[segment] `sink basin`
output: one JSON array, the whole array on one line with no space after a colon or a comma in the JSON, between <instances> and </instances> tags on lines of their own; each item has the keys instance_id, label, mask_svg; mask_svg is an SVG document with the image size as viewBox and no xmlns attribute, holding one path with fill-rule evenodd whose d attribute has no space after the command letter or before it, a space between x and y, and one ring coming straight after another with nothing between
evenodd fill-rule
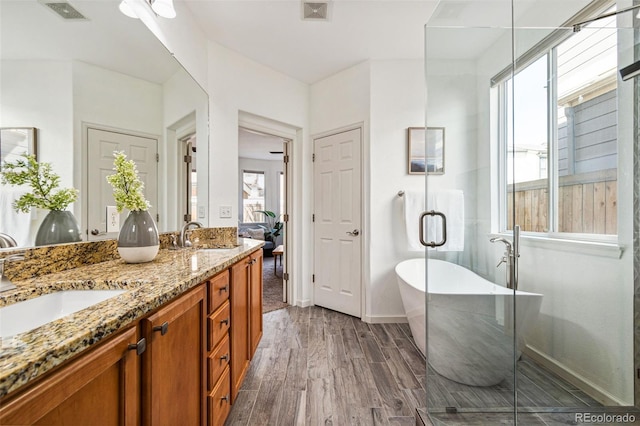
<instances>
[{"instance_id":1,"label":"sink basin","mask_svg":"<svg viewBox=\"0 0 640 426\"><path fill-rule=\"evenodd\" d=\"M11 336L31 330L50 322L84 309L125 292L127 290L70 290L51 293L0 308L0 337Z\"/></svg>"}]
</instances>

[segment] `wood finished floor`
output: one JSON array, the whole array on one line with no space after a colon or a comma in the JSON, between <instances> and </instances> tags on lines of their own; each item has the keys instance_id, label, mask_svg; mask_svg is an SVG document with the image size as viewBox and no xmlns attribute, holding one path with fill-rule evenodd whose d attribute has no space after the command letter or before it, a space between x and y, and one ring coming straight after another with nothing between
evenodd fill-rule
<instances>
[{"instance_id":1,"label":"wood finished floor","mask_svg":"<svg viewBox=\"0 0 640 426\"><path fill-rule=\"evenodd\" d=\"M465 386L449 380L429 369L429 396L425 390L427 374L424 356L415 348L408 324L367 324L353 317L318 307L289 307L264 314L264 334L237 398L225 425L416 425L415 409L424 407L428 397L431 406L446 407L450 406L469 411L490 411L483 413L466 413L455 416L442 415L437 424L510 424L509 406L512 399L512 384L506 381L489 388ZM523 411L534 411L538 407L596 407L598 403L579 390L525 359L519 362L519 405ZM520 424L533 425L571 424L572 415L559 422L553 413L527 413L521 415Z\"/></svg>"}]
</instances>

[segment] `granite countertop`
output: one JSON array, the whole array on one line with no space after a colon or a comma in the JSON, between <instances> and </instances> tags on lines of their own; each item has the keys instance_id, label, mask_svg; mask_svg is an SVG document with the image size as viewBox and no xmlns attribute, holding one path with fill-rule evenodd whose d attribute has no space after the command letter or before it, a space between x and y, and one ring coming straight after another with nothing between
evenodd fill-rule
<instances>
[{"instance_id":1,"label":"granite countertop","mask_svg":"<svg viewBox=\"0 0 640 426\"><path fill-rule=\"evenodd\" d=\"M122 289L128 291L110 299L27 332L8 337L0 338L0 397L4 396L116 332L127 327L153 310L223 270L262 246L265 242L251 239L238 239L239 246L222 250L204 250L197 248L174 250L162 249L152 262L140 264L126 264L120 259L103 262L16 282L18 289L2 293L0 297L0 307L37 296L62 290L101 289Z\"/></svg>"}]
</instances>

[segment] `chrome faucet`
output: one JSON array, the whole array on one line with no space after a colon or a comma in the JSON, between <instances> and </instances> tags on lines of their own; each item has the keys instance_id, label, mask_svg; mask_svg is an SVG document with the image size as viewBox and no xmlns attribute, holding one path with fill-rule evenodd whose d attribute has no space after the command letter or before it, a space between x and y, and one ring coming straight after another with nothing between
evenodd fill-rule
<instances>
[{"instance_id":1,"label":"chrome faucet","mask_svg":"<svg viewBox=\"0 0 640 426\"><path fill-rule=\"evenodd\" d=\"M192 244L188 237L187 232L189 228L193 225L197 228L201 228L204 226L199 222L195 221L191 221L191 222L186 223L182 228L180 235L179 243L181 247L190 247L193 245Z\"/></svg>"},{"instance_id":2,"label":"chrome faucet","mask_svg":"<svg viewBox=\"0 0 640 426\"><path fill-rule=\"evenodd\" d=\"M17 287L8 278L4 276L4 266L7 261L20 260L24 260L24 252L20 252L8 256L4 258L0 258L0 292L16 289Z\"/></svg>"},{"instance_id":3,"label":"chrome faucet","mask_svg":"<svg viewBox=\"0 0 640 426\"><path fill-rule=\"evenodd\" d=\"M495 237L490 239L490 242L501 242L505 244L505 251L503 256L495 267L499 267L502 263L506 263L507 267L507 281L506 279L507 288L517 290L518 286L518 259L520 256L519 249L520 227L519 225L514 225L514 238L513 243L510 241L502 237Z\"/></svg>"},{"instance_id":4,"label":"chrome faucet","mask_svg":"<svg viewBox=\"0 0 640 426\"><path fill-rule=\"evenodd\" d=\"M16 241L9 235L4 233L0 233L0 248L5 248L16 247L17 245Z\"/></svg>"}]
</instances>

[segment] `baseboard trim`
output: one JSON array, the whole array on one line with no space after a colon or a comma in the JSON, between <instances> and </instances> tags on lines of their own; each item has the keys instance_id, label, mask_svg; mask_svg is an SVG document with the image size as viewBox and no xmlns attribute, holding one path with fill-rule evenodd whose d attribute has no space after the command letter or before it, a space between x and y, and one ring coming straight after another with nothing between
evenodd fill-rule
<instances>
[{"instance_id":1,"label":"baseboard trim","mask_svg":"<svg viewBox=\"0 0 640 426\"><path fill-rule=\"evenodd\" d=\"M312 305L310 299L306 299L302 300L299 300L296 302L296 306L303 307L307 307Z\"/></svg>"},{"instance_id":2,"label":"baseboard trim","mask_svg":"<svg viewBox=\"0 0 640 426\"><path fill-rule=\"evenodd\" d=\"M584 378L574 371L568 368L559 362L538 350L526 344L523 350L524 354L553 373L559 376L568 382L576 386L584 392L599 402L606 406L625 406L629 405L620 400L599 386Z\"/></svg>"},{"instance_id":3,"label":"baseboard trim","mask_svg":"<svg viewBox=\"0 0 640 426\"><path fill-rule=\"evenodd\" d=\"M387 323L408 323L406 316L402 315L403 316L379 315L377 316L365 315L361 318L363 322L376 324Z\"/></svg>"}]
</instances>

